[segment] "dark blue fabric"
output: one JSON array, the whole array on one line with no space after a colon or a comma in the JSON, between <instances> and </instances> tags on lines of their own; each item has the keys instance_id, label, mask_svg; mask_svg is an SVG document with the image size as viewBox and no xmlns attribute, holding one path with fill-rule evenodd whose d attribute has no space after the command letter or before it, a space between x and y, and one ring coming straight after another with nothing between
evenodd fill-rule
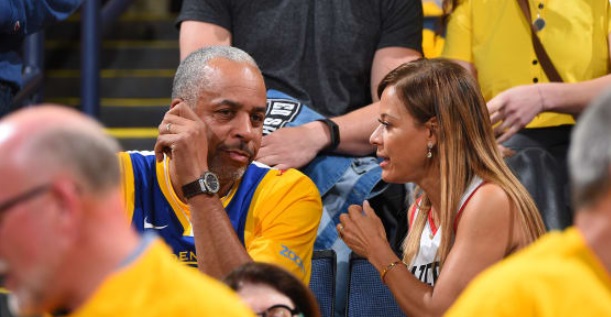
<instances>
[{"instance_id":1,"label":"dark blue fabric","mask_svg":"<svg viewBox=\"0 0 611 317\"><path fill-rule=\"evenodd\" d=\"M11 107L12 99L14 96L14 90L10 87L1 83L0 84L0 118L5 115L9 113L11 111Z\"/></svg>"},{"instance_id":2,"label":"dark blue fabric","mask_svg":"<svg viewBox=\"0 0 611 317\"><path fill-rule=\"evenodd\" d=\"M517 153L505 159L507 164L532 196L548 230L563 230L572 224L573 216L570 199L570 189L568 175L567 155L570 143L570 137L573 126L568 124L562 126L543 128L523 129L503 144Z\"/></svg>"},{"instance_id":3,"label":"dark blue fabric","mask_svg":"<svg viewBox=\"0 0 611 317\"><path fill-rule=\"evenodd\" d=\"M322 317L329 317L333 316L334 309L335 295L336 262L336 256L335 251L331 250L322 250L314 251L312 259L312 264L311 277L309 286L317 300Z\"/></svg>"},{"instance_id":4,"label":"dark blue fabric","mask_svg":"<svg viewBox=\"0 0 611 317\"><path fill-rule=\"evenodd\" d=\"M0 0L0 81L12 84L21 89L22 81L22 60L20 51L25 36L38 32L46 26L61 20L65 19L75 11L81 4L83 0Z\"/></svg>"},{"instance_id":5,"label":"dark blue fabric","mask_svg":"<svg viewBox=\"0 0 611 317\"><path fill-rule=\"evenodd\" d=\"M352 157L337 155L330 155L320 154L311 162L300 170L311 178L316 185L323 199L324 208L315 246L315 250L323 250L333 248L339 238L335 229L341 213L347 212L348 205L357 204L362 204L364 200L372 196L374 188L381 180L381 170L375 157ZM266 116L266 126L264 130L270 133L279 128L298 126L324 117L292 97L278 91L269 89L267 93L268 103L268 112Z\"/></svg>"},{"instance_id":6,"label":"dark blue fabric","mask_svg":"<svg viewBox=\"0 0 611 317\"><path fill-rule=\"evenodd\" d=\"M370 317L374 316L395 317L404 317L406 316L401 310L389 289L384 285L377 270L364 258L358 257L353 254L350 259L350 277L348 289L348 298L346 308L346 316L351 317Z\"/></svg>"},{"instance_id":7,"label":"dark blue fabric","mask_svg":"<svg viewBox=\"0 0 611 317\"><path fill-rule=\"evenodd\" d=\"M258 185L269 170L268 168L260 168L255 165L251 164L243 176L239 187L235 195L225 209L242 245L246 244L244 241L245 223L250 207L252 199Z\"/></svg>"},{"instance_id":8,"label":"dark blue fabric","mask_svg":"<svg viewBox=\"0 0 611 317\"><path fill-rule=\"evenodd\" d=\"M134 228L139 232L153 231L162 238L173 250L178 259L191 265L196 265L195 248L193 236L183 234L185 229L163 193L157 179L155 155L151 152L129 152L133 169L135 194L134 201L134 212L131 221ZM271 170L267 167L260 167L252 162L248 167L241 181L239 188L229 204L225 209L235 230L241 241L244 245L244 228L252 197L262 178Z\"/></svg>"}]
</instances>

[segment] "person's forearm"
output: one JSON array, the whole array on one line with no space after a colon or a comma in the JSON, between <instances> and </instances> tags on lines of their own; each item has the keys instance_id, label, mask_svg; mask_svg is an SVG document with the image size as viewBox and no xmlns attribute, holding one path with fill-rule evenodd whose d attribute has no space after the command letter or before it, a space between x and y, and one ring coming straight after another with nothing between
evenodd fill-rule
<instances>
[{"instance_id":1,"label":"person's forearm","mask_svg":"<svg viewBox=\"0 0 611 317\"><path fill-rule=\"evenodd\" d=\"M391 267L390 264L399 260L388 244L380 245L373 249L368 259L380 274L384 274L383 281L392 292L398 304L405 313L410 316L433 316L437 315L431 305L431 300L433 292L433 288L415 278L406 265L401 264L397 264Z\"/></svg>"},{"instance_id":2,"label":"person's forearm","mask_svg":"<svg viewBox=\"0 0 611 317\"><path fill-rule=\"evenodd\" d=\"M539 84L542 97L543 107L545 111L549 111L577 115L581 113L594 98L602 93L606 88L611 87L611 74L591 80L577 83L551 83Z\"/></svg>"},{"instance_id":3,"label":"person's forearm","mask_svg":"<svg viewBox=\"0 0 611 317\"><path fill-rule=\"evenodd\" d=\"M226 212L217 196L209 196L204 194L193 197L188 201L191 213L191 219L197 257L198 267L200 271L213 277L220 279L239 266L252 260L237 237L236 233L227 216Z\"/></svg>"},{"instance_id":4,"label":"person's forearm","mask_svg":"<svg viewBox=\"0 0 611 317\"><path fill-rule=\"evenodd\" d=\"M368 155L375 152L375 147L369 143L369 139L378 124L377 118L379 117L378 109L380 104L377 102L339 117L332 118L332 120L338 124L340 132L340 143L336 151L338 153L354 155Z\"/></svg>"},{"instance_id":5,"label":"person's forearm","mask_svg":"<svg viewBox=\"0 0 611 317\"><path fill-rule=\"evenodd\" d=\"M194 51L200 48L205 47L219 45L231 45L231 33L227 30L215 24L196 21L185 21L181 23L179 38L180 59L181 61Z\"/></svg>"}]
</instances>

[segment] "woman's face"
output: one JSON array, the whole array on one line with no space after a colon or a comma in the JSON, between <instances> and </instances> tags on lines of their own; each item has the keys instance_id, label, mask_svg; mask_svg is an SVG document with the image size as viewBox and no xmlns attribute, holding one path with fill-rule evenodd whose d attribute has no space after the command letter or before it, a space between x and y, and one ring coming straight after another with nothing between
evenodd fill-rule
<instances>
[{"instance_id":1,"label":"woman's face","mask_svg":"<svg viewBox=\"0 0 611 317\"><path fill-rule=\"evenodd\" d=\"M273 306L280 305L286 306L292 310L294 310L295 306L291 299L270 286L265 284L255 284L245 283L237 293L246 304L257 314L261 314ZM262 316L275 317L289 317L293 314L286 314L281 311L276 311L275 314L262 315Z\"/></svg>"},{"instance_id":2,"label":"woman's face","mask_svg":"<svg viewBox=\"0 0 611 317\"><path fill-rule=\"evenodd\" d=\"M379 117L380 124L372 134L370 138L370 143L377 146L377 156L383 160L379 165L382 169L382 177L386 182L395 183L417 182L424 177L427 163L428 142L434 140L430 135L430 129L423 124L419 124L409 113L397 95L395 86L389 86L384 90L380 100Z\"/></svg>"}]
</instances>

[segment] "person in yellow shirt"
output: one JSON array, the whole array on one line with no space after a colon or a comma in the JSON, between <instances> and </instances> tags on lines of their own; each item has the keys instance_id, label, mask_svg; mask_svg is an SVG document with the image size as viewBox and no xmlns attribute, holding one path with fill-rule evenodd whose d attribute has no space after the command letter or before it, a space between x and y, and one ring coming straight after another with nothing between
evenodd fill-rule
<instances>
[{"instance_id":1,"label":"person in yellow shirt","mask_svg":"<svg viewBox=\"0 0 611 317\"><path fill-rule=\"evenodd\" d=\"M473 281L449 310L446 316L537 316L541 317L586 316L611 316L611 220L611 125L611 91L607 93L588 107L579 119L572 135L572 143L569 153L569 161L573 200L577 209L575 226L561 232L549 233L534 244L512 257L490 268Z\"/></svg>"},{"instance_id":2,"label":"person in yellow shirt","mask_svg":"<svg viewBox=\"0 0 611 317\"><path fill-rule=\"evenodd\" d=\"M119 148L117 141L107 136L101 126L93 120L69 108L43 105L14 112L0 121L0 151L4 154L0 164L0 265L0 279L9 291L9 303L15 315L29 316L50 313L74 317L123 316L252 316L251 312L230 289L213 279L176 261L165 244L153 234L141 236L126 223L120 181L120 170L116 155Z\"/></svg>"},{"instance_id":3,"label":"person in yellow shirt","mask_svg":"<svg viewBox=\"0 0 611 317\"><path fill-rule=\"evenodd\" d=\"M447 29L446 40L442 56L452 59L472 72L478 81L487 104L499 143L514 151L536 148L544 151L543 155L551 157L544 166L558 179L539 186L525 184L543 211L556 207L549 204L543 206L544 198L538 198L537 188L556 186L563 187L566 183L566 156L571 128L574 123L574 119L603 88L611 84L609 47L611 30L611 8L609 1L591 0L568 1L556 0L529 0L531 18L528 23L516 0L485 1L481 0L454 0ZM550 82L533 48L530 23L537 28L537 35L564 83ZM562 198L560 204L564 210L570 203L563 196L569 190L562 188L557 191ZM534 172L527 169L521 177ZM510 167L517 167L509 160Z\"/></svg>"}]
</instances>

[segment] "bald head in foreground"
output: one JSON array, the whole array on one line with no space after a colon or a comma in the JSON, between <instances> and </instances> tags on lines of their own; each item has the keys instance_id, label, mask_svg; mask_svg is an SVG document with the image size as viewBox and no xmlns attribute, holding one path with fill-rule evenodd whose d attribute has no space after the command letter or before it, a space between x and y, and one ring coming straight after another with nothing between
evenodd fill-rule
<instances>
[{"instance_id":1,"label":"bald head in foreground","mask_svg":"<svg viewBox=\"0 0 611 317\"><path fill-rule=\"evenodd\" d=\"M120 150L117 142L106 135L102 127L95 121L69 108L50 105L43 105L19 111L0 120L0 152L4 154L0 164L0 276L10 293L9 302L15 312L24 315L58 312L72 316L251 316L250 312L229 289L217 282L175 261L167 247L153 235L139 236L126 221L120 182L120 171L116 153Z\"/></svg>"}]
</instances>

